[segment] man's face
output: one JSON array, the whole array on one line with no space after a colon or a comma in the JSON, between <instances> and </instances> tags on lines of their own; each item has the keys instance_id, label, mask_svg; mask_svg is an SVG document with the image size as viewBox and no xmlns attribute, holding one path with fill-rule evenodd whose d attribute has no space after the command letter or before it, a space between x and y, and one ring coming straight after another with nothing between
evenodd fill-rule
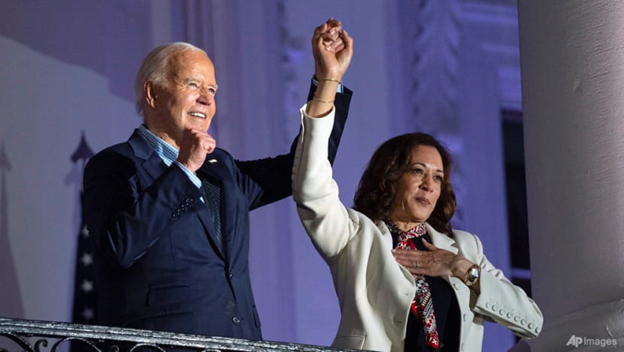
<instances>
[{"instance_id":1,"label":"man's face","mask_svg":"<svg viewBox=\"0 0 624 352\"><path fill-rule=\"evenodd\" d=\"M169 72L164 83L154 85L153 113L146 114L146 122L148 129L173 146L178 147L183 135L183 131L187 129L196 129L207 132L216 110L215 95L218 87L216 83L214 68L213 64L205 52L188 50L174 55L169 62Z\"/></svg>"}]
</instances>

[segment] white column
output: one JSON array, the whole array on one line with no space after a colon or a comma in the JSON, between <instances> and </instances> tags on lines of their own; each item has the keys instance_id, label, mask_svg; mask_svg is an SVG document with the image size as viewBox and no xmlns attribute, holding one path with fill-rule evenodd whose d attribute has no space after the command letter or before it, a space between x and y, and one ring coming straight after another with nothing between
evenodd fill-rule
<instances>
[{"instance_id":1,"label":"white column","mask_svg":"<svg viewBox=\"0 0 624 352\"><path fill-rule=\"evenodd\" d=\"M607 0L582 1L578 0L552 1L518 0L519 15L525 143L533 296L544 313L545 323L542 335L527 344L535 351L573 351L577 347L569 343L573 334L583 351L601 350L614 343L624 347L624 269L624 121L621 116L624 108L624 2Z\"/></svg>"}]
</instances>

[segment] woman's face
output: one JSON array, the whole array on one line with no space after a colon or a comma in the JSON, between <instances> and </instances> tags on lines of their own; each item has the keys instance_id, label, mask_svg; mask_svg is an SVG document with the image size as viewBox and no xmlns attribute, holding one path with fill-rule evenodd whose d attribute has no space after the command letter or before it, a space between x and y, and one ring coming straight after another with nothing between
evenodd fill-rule
<instances>
[{"instance_id":1,"label":"woman's face","mask_svg":"<svg viewBox=\"0 0 624 352\"><path fill-rule=\"evenodd\" d=\"M420 145L413 149L410 156L410 163L407 170L398 181L389 216L391 220L404 230L410 229L420 223L424 222L429 218L433 211L439 198L444 178L444 173L442 159L436 148L432 146Z\"/></svg>"}]
</instances>

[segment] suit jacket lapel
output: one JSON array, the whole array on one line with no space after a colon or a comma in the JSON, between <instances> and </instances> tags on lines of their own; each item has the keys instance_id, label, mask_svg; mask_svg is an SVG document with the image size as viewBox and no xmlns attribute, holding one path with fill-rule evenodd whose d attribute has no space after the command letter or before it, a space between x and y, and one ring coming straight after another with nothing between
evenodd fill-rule
<instances>
[{"instance_id":1,"label":"suit jacket lapel","mask_svg":"<svg viewBox=\"0 0 624 352\"><path fill-rule=\"evenodd\" d=\"M139 134L136 129L128 141L134 152L137 157L144 160L142 165L145 170L150 176L154 180L160 176L167 168L167 167L160 157L146 141Z\"/></svg>"},{"instance_id":2,"label":"suit jacket lapel","mask_svg":"<svg viewBox=\"0 0 624 352\"><path fill-rule=\"evenodd\" d=\"M168 168L157 153L153 149L138 133L136 129L128 141L136 156L144 161L142 165L144 169L154 181ZM217 233L209 213L209 210L206 204L198 202L202 204L196 204L197 214L205 230L211 238L217 249L218 253L224 260L225 256L218 244ZM206 174L217 182L221 186L217 177L205 165L200 169ZM223 220L222 215L222 232L224 233ZM224 235L222 240L225 241L226 236ZM222 192L222 198L224 192ZM223 208L222 213L223 216Z\"/></svg>"}]
</instances>

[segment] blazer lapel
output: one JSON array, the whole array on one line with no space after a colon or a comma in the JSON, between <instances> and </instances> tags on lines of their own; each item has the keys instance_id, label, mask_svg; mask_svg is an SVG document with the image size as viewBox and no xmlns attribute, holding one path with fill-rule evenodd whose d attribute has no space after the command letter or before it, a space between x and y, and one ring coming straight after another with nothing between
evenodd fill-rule
<instances>
[{"instance_id":1,"label":"blazer lapel","mask_svg":"<svg viewBox=\"0 0 624 352\"><path fill-rule=\"evenodd\" d=\"M389 251L393 249L393 241L391 233L386 224L382 221L377 221L377 226L381 232L384 245Z\"/></svg>"},{"instance_id":2,"label":"blazer lapel","mask_svg":"<svg viewBox=\"0 0 624 352\"><path fill-rule=\"evenodd\" d=\"M386 224L382 221L377 221L377 225L382 234L382 238L385 248L390 252L393 248L393 242L392 235ZM398 264L394 258L391 260L396 263L399 268L400 268L401 272L407 281L409 282L410 288L414 285L414 279L412 274L402 265Z\"/></svg>"},{"instance_id":3,"label":"blazer lapel","mask_svg":"<svg viewBox=\"0 0 624 352\"><path fill-rule=\"evenodd\" d=\"M451 252L455 254L458 254L458 249L455 245L455 240L445 234L440 233L427 223L425 223L428 232L432 240L432 244L437 247Z\"/></svg>"},{"instance_id":4,"label":"blazer lapel","mask_svg":"<svg viewBox=\"0 0 624 352\"><path fill-rule=\"evenodd\" d=\"M167 167L160 157L146 141L139 134L136 129L129 139L128 142L133 150L134 154L139 158L144 160L142 165L145 170L153 180L157 178L165 171Z\"/></svg>"},{"instance_id":5,"label":"blazer lapel","mask_svg":"<svg viewBox=\"0 0 624 352\"><path fill-rule=\"evenodd\" d=\"M455 240L445 234L441 233L436 230L430 225L426 223L427 230L432 240L432 244L438 248L449 251L457 255L458 251ZM447 275L442 277L448 282L451 283L452 277Z\"/></svg>"},{"instance_id":6,"label":"blazer lapel","mask_svg":"<svg viewBox=\"0 0 624 352\"><path fill-rule=\"evenodd\" d=\"M160 157L146 141L138 134L138 130L135 130L128 141L134 152L137 157L144 160L142 166L149 176L154 180L160 176L168 168ZM225 257L221 247L217 244L220 243L220 239L216 237L217 233L210 215L210 211L205 203L195 204L198 216L203 226L205 231L214 243L218 253L223 260ZM203 173L221 187L221 183L215 175L206 166L207 161L201 168ZM221 212L222 218L222 233L225 233L223 229L223 208ZM222 236L222 240L225 241L225 236ZM222 204L223 202L223 192L221 192L222 196Z\"/></svg>"}]
</instances>

